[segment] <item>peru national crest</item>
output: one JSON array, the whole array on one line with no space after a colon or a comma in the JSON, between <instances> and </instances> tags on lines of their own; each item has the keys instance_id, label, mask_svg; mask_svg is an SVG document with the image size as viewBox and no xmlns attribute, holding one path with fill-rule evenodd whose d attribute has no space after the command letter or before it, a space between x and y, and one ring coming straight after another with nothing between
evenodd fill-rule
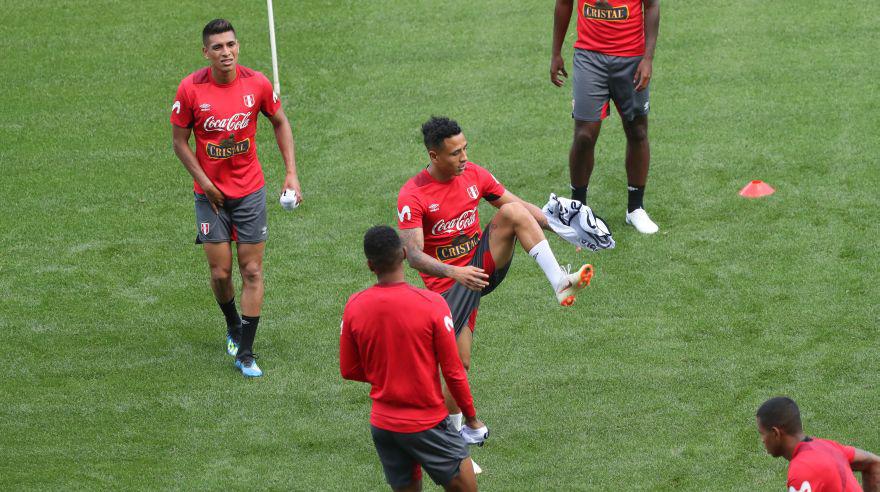
<instances>
[{"instance_id":1,"label":"peru national crest","mask_svg":"<svg viewBox=\"0 0 880 492\"><path fill-rule=\"evenodd\" d=\"M210 223L208 222L201 222L200 225L200 230L203 235L206 236L209 234L210 227Z\"/></svg>"},{"instance_id":2,"label":"peru national crest","mask_svg":"<svg viewBox=\"0 0 880 492\"><path fill-rule=\"evenodd\" d=\"M253 94L250 94L243 96L244 104L249 108L253 107L255 102L255 100Z\"/></svg>"},{"instance_id":3,"label":"peru national crest","mask_svg":"<svg viewBox=\"0 0 880 492\"><path fill-rule=\"evenodd\" d=\"M479 195L478 190L476 185L472 185L467 188L467 193L470 198L474 199L478 199Z\"/></svg>"}]
</instances>

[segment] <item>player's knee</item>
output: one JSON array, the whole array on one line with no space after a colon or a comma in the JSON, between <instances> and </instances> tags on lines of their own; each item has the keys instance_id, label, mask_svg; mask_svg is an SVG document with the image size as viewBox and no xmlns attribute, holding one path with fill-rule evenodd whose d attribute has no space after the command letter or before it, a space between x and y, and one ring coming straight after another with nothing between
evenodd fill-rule
<instances>
[{"instance_id":1,"label":"player's knee","mask_svg":"<svg viewBox=\"0 0 880 492\"><path fill-rule=\"evenodd\" d=\"M227 282L231 280L231 269L227 267L223 266L213 266L210 268L211 278L212 282Z\"/></svg>"},{"instance_id":2,"label":"player's knee","mask_svg":"<svg viewBox=\"0 0 880 492\"><path fill-rule=\"evenodd\" d=\"M574 135L574 141L575 145L581 148L593 148L597 142L598 134L592 128L585 126L580 126L575 128Z\"/></svg>"},{"instance_id":3,"label":"player's knee","mask_svg":"<svg viewBox=\"0 0 880 492\"><path fill-rule=\"evenodd\" d=\"M524 205L518 202L511 202L503 205L499 208L499 211L505 218L514 223L520 222L527 219L531 215Z\"/></svg>"},{"instance_id":4,"label":"player's knee","mask_svg":"<svg viewBox=\"0 0 880 492\"><path fill-rule=\"evenodd\" d=\"M241 267L241 271L242 281L248 283L255 283L262 282L263 276L262 270L262 266L260 262L249 262Z\"/></svg>"},{"instance_id":5,"label":"player's knee","mask_svg":"<svg viewBox=\"0 0 880 492\"><path fill-rule=\"evenodd\" d=\"M631 142L637 142L639 143L647 140L648 136L647 124L643 124L638 122L635 122L627 126L625 133L628 141Z\"/></svg>"}]
</instances>

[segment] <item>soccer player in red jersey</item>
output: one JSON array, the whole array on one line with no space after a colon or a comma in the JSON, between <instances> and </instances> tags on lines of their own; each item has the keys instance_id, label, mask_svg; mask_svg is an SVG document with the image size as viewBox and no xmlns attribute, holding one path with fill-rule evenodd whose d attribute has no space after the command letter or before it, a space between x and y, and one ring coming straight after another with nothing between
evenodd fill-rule
<instances>
[{"instance_id":1,"label":"soccer player in red jersey","mask_svg":"<svg viewBox=\"0 0 880 492\"><path fill-rule=\"evenodd\" d=\"M484 440L488 432L476 414L465 371L458 356L450 311L442 297L435 293L413 287L405 282L403 262L405 254L400 238L392 227L376 226L366 232L363 244L368 266L377 277L377 284L350 297L344 309L340 338L340 370L343 378L371 383L370 397L373 401L370 420L372 437L388 482L394 490L421 491L421 468L425 469L434 482L451 491L477 491L476 479L465 441L452 424L445 406L437 369L439 365L447 387L464 412L470 432L480 435L475 443Z\"/></svg>"},{"instance_id":2,"label":"soccer player in red jersey","mask_svg":"<svg viewBox=\"0 0 880 492\"><path fill-rule=\"evenodd\" d=\"M628 182L628 200L626 223L634 226L640 233L653 234L659 229L642 207L650 159L648 135L649 83L652 76L652 65L659 28L659 0L577 0L578 11L577 30L578 34L574 55L573 105L574 137L569 156L570 180L573 199L586 203L588 186L595 162L594 151L603 119L608 115L609 99L613 100L621 117L627 141L625 163ZM571 16L574 0L557 0L555 8L550 76L551 82L559 88L563 85L562 76L567 77L561 52L562 46Z\"/></svg>"},{"instance_id":3,"label":"soccer player in red jersey","mask_svg":"<svg viewBox=\"0 0 880 492\"><path fill-rule=\"evenodd\" d=\"M534 258L549 280L560 304L567 306L574 302L576 293L588 285L593 273L591 265L583 265L577 272L567 273L559 266L541 229L551 229L541 209L521 199L507 190L490 172L467 159L467 140L456 122L444 117L433 117L421 127L430 164L406 183L399 192L397 210L401 237L406 247L409 264L419 272L428 289L442 294L451 309L461 359L466 370L470 368L472 337L480 298L495 289L506 276L517 241ZM499 209L485 230L481 229L478 210L480 199L484 199ZM461 412L447 392L447 404L456 424L460 426Z\"/></svg>"},{"instance_id":4,"label":"soccer player in red jersey","mask_svg":"<svg viewBox=\"0 0 880 492\"><path fill-rule=\"evenodd\" d=\"M293 189L302 197L296 169L293 138L289 122L268 79L262 74L238 64L239 44L233 27L227 20L215 19L203 28L203 54L211 65L189 75L180 83L171 112L174 151L194 180L195 209L198 234L196 242L202 244L209 264L212 290L227 322L227 353L236 357L235 364L245 376L257 377L263 374L255 362L252 347L259 321L264 292L262 266L267 230L265 181L257 155L255 138L259 111L271 121L286 170L283 189ZM232 252L230 241L236 241L239 270L242 278L241 317L236 310L231 276ZM190 136L195 133L196 152L189 147Z\"/></svg>"},{"instance_id":5,"label":"soccer player in red jersey","mask_svg":"<svg viewBox=\"0 0 880 492\"><path fill-rule=\"evenodd\" d=\"M759 407L756 417L758 431L768 453L775 457L783 457L790 462L787 483L789 492L854 492L863 490L853 473L854 469L861 472L865 492L880 492L880 458L872 453L838 443L834 441L810 437L803 432L798 405L788 397L775 397L766 401Z\"/></svg>"}]
</instances>

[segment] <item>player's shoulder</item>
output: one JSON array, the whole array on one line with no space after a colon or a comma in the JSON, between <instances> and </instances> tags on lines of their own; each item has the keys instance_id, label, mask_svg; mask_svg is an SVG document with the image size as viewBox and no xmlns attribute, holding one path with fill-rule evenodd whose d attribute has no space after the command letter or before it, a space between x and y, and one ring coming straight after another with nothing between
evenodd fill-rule
<instances>
[{"instance_id":1,"label":"player's shoulder","mask_svg":"<svg viewBox=\"0 0 880 492\"><path fill-rule=\"evenodd\" d=\"M401 187L399 193L399 197L410 196L417 198L422 194L423 188L431 183L430 177L425 171L421 171L407 180Z\"/></svg>"},{"instance_id":2,"label":"player's shoulder","mask_svg":"<svg viewBox=\"0 0 880 492\"><path fill-rule=\"evenodd\" d=\"M204 67L189 74L181 80L181 85L192 86L207 84L211 82L210 73L210 67Z\"/></svg>"},{"instance_id":3,"label":"player's shoulder","mask_svg":"<svg viewBox=\"0 0 880 492\"><path fill-rule=\"evenodd\" d=\"M350 295L347 301L345 306L345 310L348 311L356 308L358 304L368 297L368 293L372 288L368 288L363 290L356 292Z\"/></svg>"},{"instance_id":4,"label":"player's shoulder","mask_svg":"<svg viewBox=\"0 0 880 492\"><path fill-rule=\"evenodd\" d=\"M244 79L255 78L259 78L266 79L265 75L261 72L242 65L238 65L238 75Z\"/></svg>"},{"instance_id":5,"label":"player's shoulder","mask_svg":"<svg viewBox=\"0 0 880 492\"><path fill-rule=\"evenodd\" d=\"M439 303L445 306L447 305L443 297L437 293L432 291L414 286L406 282L406 289L410 296L421 302L423 302L425 306L432 305L430 306L436 305Z\"/></svg>"}]
</instances>

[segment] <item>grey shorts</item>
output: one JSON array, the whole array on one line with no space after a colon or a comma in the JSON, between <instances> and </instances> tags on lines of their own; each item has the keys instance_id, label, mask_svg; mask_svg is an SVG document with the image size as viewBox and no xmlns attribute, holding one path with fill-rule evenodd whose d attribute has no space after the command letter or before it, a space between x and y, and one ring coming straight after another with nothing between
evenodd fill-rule
<instances>
[{"instance_id":1,"label":"grey shorts","mask_svg":"<svg viewBox=\"0 0 880 492\"><path fill-rule=\"evenodd\" d=\"M469 456L467 445L455 429L449 416L432 428L418 433L399 433L377 428L371 425L372 438L384 470L386 481L394 488L402 488L421 478L419 467L424 469L435 483L442 486L447 485L458 475L461 461Z\"/></svg>"},{"instance_id":2,"label":"grey shorts","mask_svg":"<svg viewBox=\"0 0 880 492\"><path fill-rule=\"evenodd\" d=\"M215 213L206 195L194 193L197 234L196 244L207 243L217 243L234 241L247 244L264 242L267 238L267 215L265 186L256 191L239 199L226 199L219 213Z\"/></svg>"},{"instance_id":3,"label":"grey shorts","mask_svg":"<svg viewBox=\"0 0 880 492\"><path fill-rule=\"evenodd\" d=\"M575 120L591 122L602 121L609 113L609 99L613 101L623 119L631 121L638 116L648 115L649 109L649 86L640 92L636 92L633 77L642 57L623 57L607 55L587 50L575 49L573 63L573 85L574 101L572 115Z\"/></svg>"},{"instance_id":4,"label":"grey shorts","mask_svg":"<svg viewBox=\"0 0 880 492\"><path fill-rule=\"evenodd\" d=\"M490 252L489 241L491 223L485 228L469 265L484 269L489 276L488 285L478 292L471 290L457 282L449 289L441 294L449 306L453 319L456 339L466 324L473 333L475 327L475 320L481 297L490 294L504 279L509 269L512 259L505 265L499 267L495 264Z\"/></svg>"}]
</instances>

